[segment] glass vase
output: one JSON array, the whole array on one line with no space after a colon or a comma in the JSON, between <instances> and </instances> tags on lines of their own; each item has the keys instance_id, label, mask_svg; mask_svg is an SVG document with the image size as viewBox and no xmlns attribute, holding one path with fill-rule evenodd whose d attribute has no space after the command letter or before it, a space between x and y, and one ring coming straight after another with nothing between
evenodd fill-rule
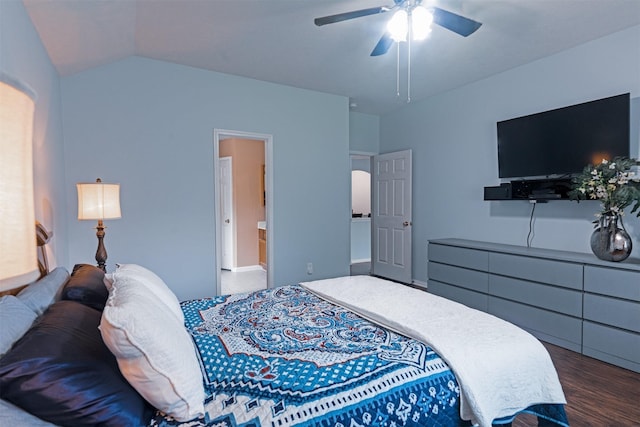
<instances>
[{"instance_id":1,"label":"glass vase","mask_svg":"<svg viewBox=\"0 0 640 427\"><path fill-rule=\"evenodd\" d=\"M625 260L631 254L632 246L632 240L624 228L621 220L618 215L602 215L599 220L599 224L592 234L590 241L592 251L599 259L617 262ZM621 227L617 226L619 222Z\"/></svg>"}]
</instances>

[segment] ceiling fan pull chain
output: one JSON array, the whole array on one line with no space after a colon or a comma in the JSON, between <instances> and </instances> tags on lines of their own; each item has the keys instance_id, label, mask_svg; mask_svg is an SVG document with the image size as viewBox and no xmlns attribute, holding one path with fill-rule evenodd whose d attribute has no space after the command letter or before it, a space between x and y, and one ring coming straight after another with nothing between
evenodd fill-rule
<instances>
[{"instance_id":1,"label":"ceiling fan pull chain","mask_svg":"<svg viewBox=\"0 0 640 427\"><path fill-rule=\"evenodd\" d=\"M397 50L396 79L396 95L399 99L400 95L400 83L399 79L400 67L399 68L400 60L400 43L396 41Z\"/></svg>"},{"instance_id":2,"label":"ceiling fan pull chain","mask_svg":"<svg viewBox=\"0 0 640 427\"><path fill-rule=\"evenodd\" d=\"M408 38L407 43L407 103L411 103L411 38Z\"/></svg>"}]
</instances>

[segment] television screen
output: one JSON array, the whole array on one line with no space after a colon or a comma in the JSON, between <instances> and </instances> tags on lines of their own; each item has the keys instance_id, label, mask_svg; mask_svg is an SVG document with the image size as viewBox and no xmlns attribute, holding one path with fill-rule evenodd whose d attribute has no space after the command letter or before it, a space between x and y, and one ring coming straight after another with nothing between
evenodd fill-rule
<instances>
[{"instance_id":1,"label":"television screen","mask_svg":"<svg viewBox=\"0 0 640 427\"><path fill-rule=\"evenodd\" d=\"M530 115L503 121L497 123L499 178L511 178L570 175L581 172L586 165L600 163L603 158L610 159L617 156L630 156L630 95L628 93L611 97Z\"/></svg>"}]
</instances>

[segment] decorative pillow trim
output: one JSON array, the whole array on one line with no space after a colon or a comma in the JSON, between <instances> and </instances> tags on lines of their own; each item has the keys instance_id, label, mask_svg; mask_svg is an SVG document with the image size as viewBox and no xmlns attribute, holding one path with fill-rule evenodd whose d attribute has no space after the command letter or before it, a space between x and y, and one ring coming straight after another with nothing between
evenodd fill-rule
<instances>
[{"instance_id":1,"label":"decorative pillow trim","mask_svg":"<svg viewBox=\"0 0 640 427\"><path fill-rule=\"evenodd\" d=\"M136 264L116 264L116 271L111 276L111 285L120 278L131 279L137 281L139 286L144 286L152 293L163 303L167 306L168 310L174 314L181 324L184 324L184 315L181 309L179 301L175 295L162 279L153 272L146 268Z\"/></svg>"},{"instance_id":2,"label":"decorative pillow trim","mask_svg":"<svg viewBox=\"0 0 640 427\"><path fill-rule=\"evenodd\" d=\"M200 365L193 342L183 323L170 313L165 304L145 286L140 286L139 281L132 277L114 274L114 280L101 320L100 329L104 342L116 357L122 374L136 390L158 409L180 421L188 421L204 414L204 390Z\"/></svg>"}]
</instances>

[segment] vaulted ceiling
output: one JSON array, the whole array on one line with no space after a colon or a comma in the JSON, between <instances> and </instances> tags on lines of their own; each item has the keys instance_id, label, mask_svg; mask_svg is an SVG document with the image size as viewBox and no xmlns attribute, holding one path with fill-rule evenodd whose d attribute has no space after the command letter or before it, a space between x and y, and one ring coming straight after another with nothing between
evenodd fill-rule
<instances>
[{"instance_id":1,"label":"vaulted ceiling","mask_svg":"<svg viewBox=\"0 0 640 427\"><path fill-rule=\"evenodd\" d=\"M58 72L66 76L134 55L349 97L355 111L381 115L407 104L407 62L405 45L401 46L398 76L397 49L394 45L386 55L373 57L369 54L384 32L391 13L382 13L320 27L314 25L314 18L355 10L379 6L394 6L394 0L27 0L22 0ZM466 38L435 25L430 38L411 45L411 100L415 101L498 73L640 23L640 0L424 0L423 4L436 6L473 19L483 24L477 32ZM401 96L396 96L396 82L399 75Z\"/></svg>"}]
</instances>

